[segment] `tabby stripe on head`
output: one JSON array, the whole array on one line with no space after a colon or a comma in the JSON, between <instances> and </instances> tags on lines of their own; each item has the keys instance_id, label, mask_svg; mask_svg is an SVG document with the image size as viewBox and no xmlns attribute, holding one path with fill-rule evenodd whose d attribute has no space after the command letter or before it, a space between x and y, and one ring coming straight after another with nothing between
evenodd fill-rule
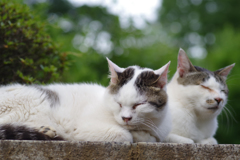
<instances>
[{"instance_id":1,"label":"tabby stripe on head","mask_svg":"<svg viewBox=\"0 0 240 160\"><path fill-rule=\"evenodd\" d=\"M151 102L147 102L159 109L166 105L166 102L159 102L161 101L157 102L155 102L149 101Z\"/></svg>"},{"instance_id":2,"label":"tabby stripe on head","mask_svg":"<svg viewBox=\"0 0 240 160\"><path fill-rule=\"evenodd\" d=\"M145 87L154 86L157 81L159 77L159 75L157 75L152 71L145 71L143 72L139 75L138 76L135 82L135 85L139 88L141 88L141 86Z\"/></svg>"},{"instance_id":3,"label":"tabby stripe on head","mask_svg":"<svg viewBox=\"0 0 240 160\"><path fill-rule=\"evenodd\" d=\"M228 94L228 90L227 85L225 81L222 77L215 73L204 68L196 66L194 66L197 71L191 72L187 74L183 77L178 77L178 79L177 80L179 84L184 85L198 85L208 80L210 77L211 76L215 78L217 82L224 86L225 90L224 94L225 93Z\"/></svg>"},{"instance_id":4,"label":"tabby stripe on head","mask_svg":"<svg viewBox=\"0 0 240 160\"><path fill-rule=\"evenodd\" d=\"M155 106L157 110L158 110L162 108L166 105L167 101L167 96L166 92L158 87L157 82L159 78L159 75L156 74L152 71L144 71L138 76L135 82L135 86L137 87L140 92L140 94L146 94L148 103L149 103L154 106Z\"/></svg>"},{"instance_id":5,"label":"tabby stripe on head","mask_svg":"<svg viewBox=\"0 0 240 160\"><path fill-rule=\"evenodd\" d=\"M132 67L126 69L121 73L117 72L118 78L117 84L115 85L113 85L113 84L109 86L110 88L110 92L113 93L113 94L118 92L118 91L121 87L132 79L134 74L134 68L130 68Z\"/></svg>"}]
</instances>

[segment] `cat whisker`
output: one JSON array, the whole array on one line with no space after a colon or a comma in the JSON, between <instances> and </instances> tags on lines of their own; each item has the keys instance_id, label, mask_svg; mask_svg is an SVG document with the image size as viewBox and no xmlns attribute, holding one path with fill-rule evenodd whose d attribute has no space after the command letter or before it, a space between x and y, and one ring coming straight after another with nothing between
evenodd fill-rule
<instances>
[{"instance_id":1,"label":"cat whisker","mask_svg":"<svg viewBox=\"0 0 240 160\"><path fill-rule=\"evenodd\" d=\"M137 124L139 124L140 121L140 125L142 123L140 118L139 118L137 119L136 120ZM142 131L142 128L138 125L135 126L137 126L137 130ZM143 119L142 118L142 120L143 120Z\"/></svg>"},{"instance_id":2,"label":"cat whisker","mask_svg":"<svg viewBox=\"0 0 240 160\"><path fill-rule=\"evenodd\" d=\"M239 122L235 119L235 118L231 111L226 107L223 108L229 113L231 118L237 123ZM227 105L231 107L229 104Z\"/></svg>"},{"instance_id":3,"label":"cat whisker","mask_svg":"<svg viewBox=\"0 0 240 160\"><path fill-rule=\"evenodd\" d=\"M160 139L160 130L159 130L157 126L156 128L156 126L151 119L146 119L145 122L145 124L148 124L150 129L151 129L155 132L159 139Z\"/></svg>"},{"instance_id":4,"label":"cat whisker","mask_svg":"<svg viewBox=\"0 0 240 160\"><path fill-rule=\"evenodd\" d=\"M146 120L146 122L156 129L156 130L160 132L156 125L155 125L151 119L150 120Z\"/></svg>"},{"instance_id":5,"label":"cat whisker","mask_svg":"<svg viewBox=\"0 0 240 160\"><path fill-rule=\"evenodd\" d=\"M151 119L150 119L139 118L134 121L135 122L142 124L146 126L155 132L159 139L160 139L160 132L158 128L156 126ZM137 125L138 127L140 126L138 125Z\"/></svg>"},{"instance_id":6,"label":"cat whisker","mask_svg":"<svg viewBox=\"0 0 240 160\"><path fill-rule=\"evenodd\" d=\"M225 108L224 106L223 111L226 116L227 120L227 133L229 130L229 117L227 111L226 112Z\"/></svg>"},{"instance_id":7,"label":"cat whisker","mask_svg":"<svg viewBox=\"0 0 240 160\"><path fill-rule=\"evenodd\" d=\"M158 130L157 130L152 126L149 124L145 122L143 123L142 124L153 130L156 134L159 139L160 139L159 133Z\"/></svg>"},{"instance_id":8,"label":"cat whisker","mask_svg":"<svg viewBox=\"0 0 240 160\"><path fill-rule=\"evenodd\" d=\"M237 80L240 79L238 74L233 74L235 75L229 75L227 80L225 81L228 82L233 80Z\"/></svg>"}]
</instances>

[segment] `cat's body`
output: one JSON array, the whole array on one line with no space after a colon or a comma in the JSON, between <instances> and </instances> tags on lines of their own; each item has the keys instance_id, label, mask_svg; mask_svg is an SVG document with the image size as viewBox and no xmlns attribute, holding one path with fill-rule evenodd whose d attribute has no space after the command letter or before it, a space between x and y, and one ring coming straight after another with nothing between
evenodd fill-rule
<instances>
[{"instance_id":1,"label":"cat's body","mask_svg":"<svg viewBox=\"0 0 240 160\"><path fill-rule=\"evenodd\" d=\"M104 96L105 88L101 86L92 84L76 84L68 85L54 84L56 85L43 86L31 86L13 85L0 88L0 93L4 102L0 102L2 111L6 111L1 113L0 124L16 122L33 128L44 126L52 126L60 136L67 140L78 140L95 141L100 140L104 141L108 137L109 142L111 139L106 131L107 130L111 133L110 128L120 133L125 131L126 133L121 135L128 135L127 132L122 128L118 128L116 122L110 112L106 107L102 105ZM9 102L5 100L9 98ZM128 141L132 141L130 137Z\"/></svg>"},{"instance_id":2,"label":"cat's body","mask_svg":"<svg viewBox=\"0 0 240 160\"><path fill-rule=\"evenodd\" d=\"M214 137L216 131L218 127L217 117L221 112L226 103L227 103L228 89L225 81L227 76L234 65L229 66L214 72L209 71L203 68L192 65L185 53L182 49L180 49L178 59L178 67L177 71L167 86L167 91L169 98L169 107L171 112L172 118L172 130L167 139L166 140L167 142L178 143L191 143L214 144L218 144Z\"/></svg>"},{"instance_id":3,"label":"cat's body","mask_svg":"<svg viewBox=\"0 0 240 160\"><path fill-rule=\"evenodd\" d=\"M0 86L0 139L6 139L6 132L3 128L7 125L13 127L13 132L18 132L17 128L23 126L33 129L37 132L41 132L41 126L49 126L55 130L58 136L65 140L84 141L117 141L121 142L126 141L163 141L170 131L171 123L167 105L167 98L165 90L165 86L167 77L168 64L156 71L149 69L133 66L126 69L120 68L109 60L109 66L111 73L111 84L106 88L96 84L53 84L45 86L35 85L29 86L17 84L4 86ZM17 133L13 139L25 139L20 137L24 133L30 133L25 129ZM33 139L38 139L38 137L32 134ZM153 92L157 95L151 96ZM53 140L55 135L51 135ZM154 82L149 85L148 82Z\"/></svg>"}]
</instances>

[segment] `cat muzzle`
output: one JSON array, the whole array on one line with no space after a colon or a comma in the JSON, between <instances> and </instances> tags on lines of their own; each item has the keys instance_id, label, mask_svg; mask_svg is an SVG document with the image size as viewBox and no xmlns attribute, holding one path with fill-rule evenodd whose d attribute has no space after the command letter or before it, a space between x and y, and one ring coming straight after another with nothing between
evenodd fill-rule
<instances>
[{"instance_id":1,"label":"cat muzzle","mask_svg":"<svg viewBox=\"0 0 240 160\"><path fill-rule=\"evenodd\" d=\"M131 117L122 117L123 121L127 123L133 118Z\"/></svg>"},{"instance_id":2,"label":"cat muzzle","mask_svg":"<svg viewBox=\"0 0 240 160\"><path fill-rule=\"evenodd\" d=\"M219 106L218 105L213 107L208 107L207 109L211 110L215 110L219 109Z\"/></svg>"}]
</instances>

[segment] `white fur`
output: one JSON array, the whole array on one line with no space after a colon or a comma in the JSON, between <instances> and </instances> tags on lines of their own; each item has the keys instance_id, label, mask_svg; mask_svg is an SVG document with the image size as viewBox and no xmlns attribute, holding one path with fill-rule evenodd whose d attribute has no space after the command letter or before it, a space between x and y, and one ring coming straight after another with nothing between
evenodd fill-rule
<instances>
[{"instance_id":1,"label":"white fur","mask_svg":"<svg viewBox=\"0 0 240 160\"><path fill-rule=\"evenodd\" d=\"M139 95L136 89L133 85L135 78L144 70L151 70L149 69L140 69L135 67L136 71L132 80L121 88L119 92L116 96L110 95L108 88L95 84L53 84L41 87L55 92L59 97L60 103L51 106L51 101L45 97L42 91L34 87L17 84L0 87L0 124L11 123L15 125L24 125L38 129L42 126L50 126L55 129L57 134L67 140L82 141L117 141L121 142L126 141L163 141L170 131L171 127L170 113L169 113L167 105L159 112L152 106L146 103L138 106L135 110L131 109L132 105L136 103L140 103L144 101L144 97ZM122 119L122 115L127 117L131 115L133 119L127 123L131 124L136 123L136 126L126 125ZM120 108L118 102L122 104L123 108ZM132 131L133 135L130 132Z\"/></svg>"},{"instance_id":2,"label":"white fur","mask_svg":"<svg viewBox=\"0 0 240 160\"><path fill-rule=\"evenodd\" d=\"M186 86L178 84L177 79L179 76L178 72L176 72L169 84L167 86L167 91L169 98L169 107L171 112L173 124L171 132L166 141L176 143L192 143L217 144L217 141L213 137L218 127L217 117L227 102L227 97L222 91L222 86L218 83L214 77L210 77L210 79L202 84L203 85L210 88L212 90L211 92L207 89L204 88L199 85L188 85ZM217 98L218 96L224 100L219 104L219 109L213 111L207 108L215 106L217 102L211 104L206 103L206 100L211 99Z\"/></svg>"},{"instance_id":3,"label":"white fur","mask_svg":"<svg viewBox=\"0 0 240 160\"><path fill-rule=\"evenodd\" d=\"M153 141L152 140L154 136L157 141L163 141L171 130L171 119L169 110L167 105L159 112L156 111L156 108L147 103L140 105L134 110L131 108L134 104L143 102L145 101L145 97L139 94L135 87L134 88L134 83L138 75L143 71L153 71L147 68L139 70L136 66L135 68L135 73L133 78L125 85L121 88L119 92L112 100L110 104L114 104L114 100L116 105L116 106L112 105L108 107L111 109L117 122L127 129L134 131L134 135L136 139L133 141L146 141L146 137L142 136L144 132L138 132L141 136L137 136L136 133L137 130L143 131L147 131L145 136L149 135L149 141ZM128 127L122 119L122 117L129 117L132 116L132 120L128 122ZM121 103L122 108L120 108L118 103ZM107 99L111 100L111 95ZM138 138L142 137L142 139Z\"/></svg>"}]
</instances>

